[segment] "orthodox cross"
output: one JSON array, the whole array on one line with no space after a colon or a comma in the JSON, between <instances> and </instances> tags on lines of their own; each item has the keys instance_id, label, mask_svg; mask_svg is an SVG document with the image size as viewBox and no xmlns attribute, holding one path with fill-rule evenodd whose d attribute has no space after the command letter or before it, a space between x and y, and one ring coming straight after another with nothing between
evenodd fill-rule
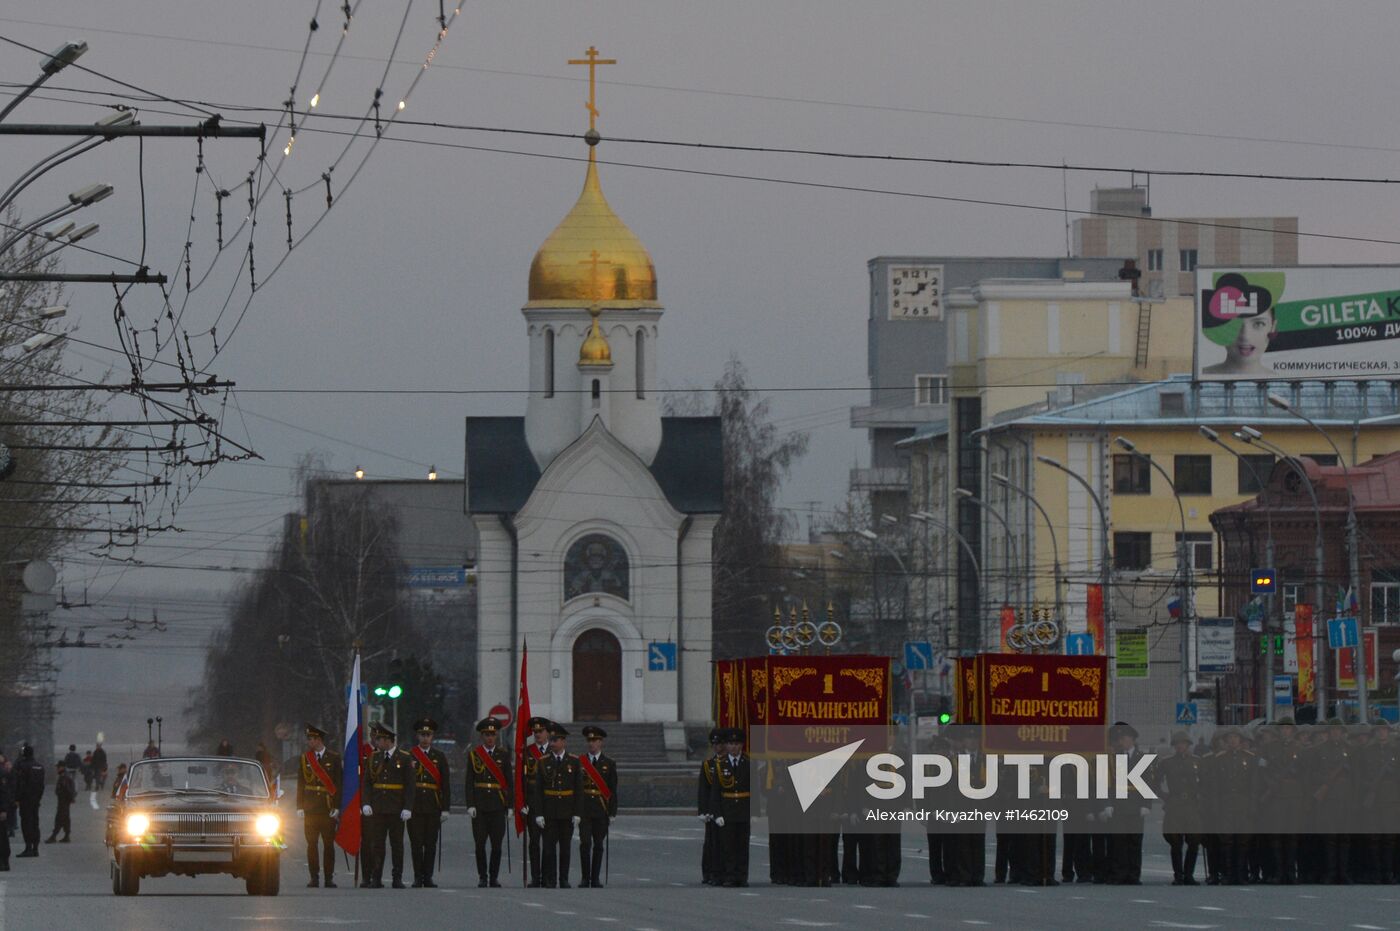
<instances>
[{"instance_id":1,"label":"orthodox cross","mask_svg":"<svg viewBox=\"0 0 1400 931\"><path fill-rule=\"evenodd\" d=\"M590 46L586 52L587 58L567 60L569 65L587 65L589 69L589 96L586 107L590 115L590 130L596 130L596 119L599 114L596 104L596 84L595 80L596 66L616 64L617 59L599 59L597 48Z\"/></svg>"}]
</instances>

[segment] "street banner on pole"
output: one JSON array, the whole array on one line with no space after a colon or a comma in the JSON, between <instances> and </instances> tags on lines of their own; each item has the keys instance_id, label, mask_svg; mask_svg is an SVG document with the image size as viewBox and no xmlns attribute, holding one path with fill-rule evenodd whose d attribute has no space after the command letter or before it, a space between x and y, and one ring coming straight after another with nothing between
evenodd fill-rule
<instances>
[{"instance_id":1,"label":"street banner on pole","mask_svg":"<svg viewBox=\"0 0 1400 931\"><path fill-rule=\"evenodd\" d=\"M1315 654L1313 605L1299 603L1295 608L1295 632L1298 672L1298 694L1297 699L1300 704L1310 704L1315 701Z\"/></svg>"},{"instance_id":2,"label":"street banner on pole","mask_svg":"<svg viewBox=\"0 0 1400 931\"><path fill-rule=\"evenodd\" d=\"M342 786L340 802L340 821L334 842L349 854L358 856L361 842L361 749L363 745L362 732L360 669L360 655L356 652L353 663L351 680L347 704L347 713L342 761L343 767Z\"/></svg>"}]
</instances>

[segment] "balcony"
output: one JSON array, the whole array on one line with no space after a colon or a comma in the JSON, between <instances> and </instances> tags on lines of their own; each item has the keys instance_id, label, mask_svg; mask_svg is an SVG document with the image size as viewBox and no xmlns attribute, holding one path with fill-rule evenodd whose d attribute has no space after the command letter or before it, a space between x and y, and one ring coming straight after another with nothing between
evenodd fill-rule
<instances>
[{"instance_id":1,"label":"balcony","mask_svg":"<svg viewBox=\"0 0 1400 931\"><path fill-rule=\"evenodd\" d=\"M855 468L850 471L850 488L856 489L908 491L909 481L909 469L904 465L895 467Z\"/></svg>"}]
</instances>

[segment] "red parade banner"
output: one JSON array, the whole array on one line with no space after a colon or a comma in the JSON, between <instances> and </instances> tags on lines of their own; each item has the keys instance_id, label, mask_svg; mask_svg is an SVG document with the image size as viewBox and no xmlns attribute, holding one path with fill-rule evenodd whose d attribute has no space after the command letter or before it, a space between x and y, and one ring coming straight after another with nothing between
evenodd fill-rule
<instances>
[{"instance_id":1,"label":"red parade banner","mask_svg":"<svg viewBox=\"0 0 1400 931\"><path fill-rule=\"evenodd\" d=\"M714 717L719 727L740 727L747 732L754 727L773 725L887 725L890 720L890 658L870 655L809 656L774 656L715 661L714 690Z\"/></svg>"},{"instance_id":2,"label":"red parade banner","mask_svg":"<svg viewBox=\"0 0 1400 931\"><path fill-rule=\"evenodd\" d=\"M1107 657L1095 656L1065 656L1046 654L983 654L958 660L958 723L988 725L983 748L989 751L1029 750L1031 742L1039 748L1081 751L1101 750L1101 727L1107 723ZM1080 746L1088 736L1093 738L1093 746Z\"/></svg>"}]
</instances>

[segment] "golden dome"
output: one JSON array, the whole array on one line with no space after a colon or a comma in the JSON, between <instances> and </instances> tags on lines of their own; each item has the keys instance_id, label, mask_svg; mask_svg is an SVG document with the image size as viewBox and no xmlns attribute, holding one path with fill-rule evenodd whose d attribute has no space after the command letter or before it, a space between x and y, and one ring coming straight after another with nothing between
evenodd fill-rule
<instances>
[{"instance_id":1,"label":"golden dome","mask_svg":"<svg viewBox=\"0 0 1400 931\"><path fill-rule=\"evenodd\" d=\"M656 274L650 257L639 239L612 210L602 192L591 148L583 190L576 204L548 237L535 255L530 268L528 298L530 302L547 302L570 306L603 302L635 307L654 304L657 298Z\"/></svg>"},{"instance_id":2,"label":"golden dome","mask_svg":"<svg viewBox=\"0 0 1400 931\"><path fill-rule=\"evenodd\" d=\"M610 346L600 328L599 323L600 307L595 304L588 308L592 321L589 333L581 345L579 359L579 366L591 366L610 367L612 363Z\"/></svg>"}]
</instances>

